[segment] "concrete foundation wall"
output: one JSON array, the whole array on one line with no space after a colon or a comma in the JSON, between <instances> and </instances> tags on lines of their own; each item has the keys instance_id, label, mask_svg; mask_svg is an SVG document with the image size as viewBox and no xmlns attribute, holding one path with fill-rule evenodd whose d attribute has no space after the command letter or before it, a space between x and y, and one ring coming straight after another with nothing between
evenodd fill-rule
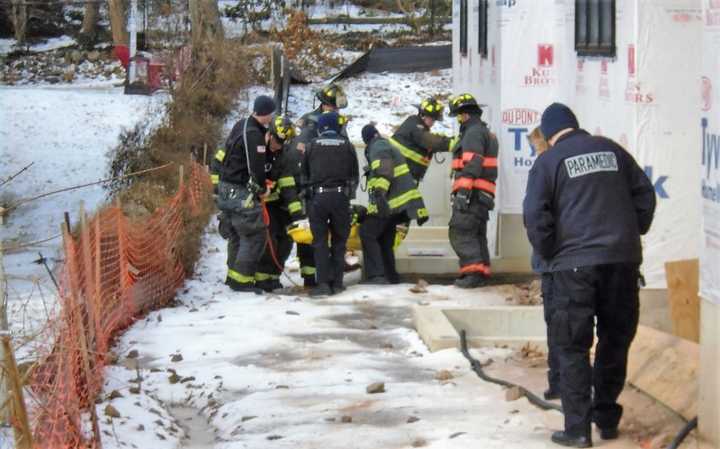
<instances>
[{"instance_id":1,"label":"concrete foundation wall","mask_svg":"<svg viewBox=\"0 0 720 449\"><path fill-rule=\"evenodd\" d=\"M701 303L700 370L699 376L700 386L699 413L699 429L702 436L709 441L713 447L720 448L720 306L702 299Z\"/></svg>"}]
</instances>

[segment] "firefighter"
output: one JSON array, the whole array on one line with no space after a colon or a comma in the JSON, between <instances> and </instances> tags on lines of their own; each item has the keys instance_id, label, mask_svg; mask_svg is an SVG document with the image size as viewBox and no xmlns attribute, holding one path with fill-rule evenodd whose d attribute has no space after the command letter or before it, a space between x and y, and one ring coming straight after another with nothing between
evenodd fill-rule
<instances>
[{"instance_id":1,"label":"firefighter","mask_svg":"<svg viewBox=\"0 0 720 449\"><path fill-rule=\"evenodd\" d=\"M449 151L450 138L430 131L435 122L443 119L443 105L434 98L429 98L422 101L418 108L418 113L407 118L388 141L396 149L405 157L413 179L418 184L422 181L435 153Z\"/></svg>"},{"instance_id":2,"label":"firefighter","mask_svg":"<svg viewBox=\"0 0 720 449\"><path fill-rule=\"evenodd\" d=\"M544 391L544 399L549 400L560 399L559 374L557 356L557 351L551 343L549 332L550 321L553 313L552 274L550 270L548 261L541 257L537 252L533 251L531 263L533 271L541 275L541 290L543 302L544 319L546 323L548 332L547 338L548 346L547 362L548 366L547 376L548 380L548 389ZM539 126L529 133L527 137L529 143L538 156L548 150L548 144L543 135Z\"/></svg>"},{"instance_id":3,"label":"firefighter","mask_svg":"<svg viewBox=\"0 0 720 449\"><path fill-rule=\"evenodd\" d=\"M637 329L639 312L639 266L642 260L641 235L648 231L652 222L656 201L653 185L631 155L615 142L600 136L592 136L580 128L574 113L565 105L554 103L542 113L541 130L548 139L550 150L538 156L529 173L526 196L523 205L524 219L529 239L535 252L549 262L552 278L553 311L549 326L550 340L557 353L560 375L560 391L565 422L564 430L552 434L552 442L568 447L592 447L591 422L596 423L602 439L618 438L618 426L623 409L616 401L625 383L628 351ZM596 320L598 341L595 352L594 365L590 365L590 350L593 344Z\"/></svg>"},{"instance_id":4,"label":"firefighter","mask_svg":"<svg viewBox=\"0 0 720 449\"><path fill-rule=\"evenodd\" d=\"M339 110L347 107L347 98L341 86L333 83L317 92L315 98L320 101L320 106L314 110L302 116L298 123L301 130L300 134L294 143L296 147L300 152L304 152L310 141L318 136L318 121L321 115L326 112L337 112L340 129L340 134L347 138L347 133L345 127L347 123L347 118L339 113Z\"/></svg>"},{"instance_id":5,"label":"firefighter","mask_svg":"<svg viewBox=\"0 0 720 449\"><path fill-rule=\"evenodd\" d=\"M296 150L290 148L289 142L295 135L295 129L291 121L284 116L280 115L273 118L270 124L268 134L268 148L272 157L272 162L266 166L271 170L266 171L269 193L264 199L268 215L270 220L268 241L261 259L255 276L256 286L268 292L282 287L279 279L285 263L291 252L293 243L285 229L290 226L302 226L301 222L306 220L302 204L299 197L296 179L300 170L300 159Z\"/></svg>"},{"instance_id":6,"label":"firefighter","mask_svg":"<svg viewBox=\"0 0 720 449\"><path fill-rule=\"evenodd\" d=\"M350 201L353 197L358 183L358 164L354 148L348 139L341 135L341 126L338 121L339 115L335 112L322 113L317 123L318 136L309 143L304 156L303 172L310 198L307 205L311 231L313 236L314 258L317 270L316 276L318 285L309 292L311 297L322 297L343 291L344 257L351 224ZM328 246L328 233L331 238Z\"/></svg>"},{"instance_id":7,"label":"firefighter","mask_svg":"<svg viewBox=\"0 0 720 449\"><path fill-rule=\"evenodd\" d=\"M481 119L482 110L472 95L465 93L450 99L449 116L456 116L460 126L460 133L452 149L453 156L452 167L452 214L449 226L449 240L459 258L460 266L460 276L455 282L455 286L462 288L474 288L484 285L490 274L490 260L486 233L489 213L494 207L495 185L497 170L498 142L495 136Z\"/></svg>"},{"instance_id":8,"label":"firefighter","mask_svg":"<svg viewBox=\"0 0 720 449\"><path fill-rule=\"evenodd\" d=\"M266 177L265 168L270 156L266 149L266 137L267 127L271 122L275 104L272 98L262 95L255 98L252 115L236 123L225 143L224 148L220 148L216 151L212 174L217 176L217 204L221 212L219 229L222 236L228 240L228 269L226 283L232 290L262 293L255 285L255 273L265 245L265 226L260 198L264 194Z\"/></svg>"},{"instance_id":9,"label":"firefighter","mask_svg":"<svg viewBox=\"0 0 720 449\"><path fill-rule=\"evenodd\" d=\"M362 138L366 145L365 154L369 168L367 173L368 181L369 206L360 230L363 253L363 264L365 275L364 284L394 284L399 282L399 277L395 267L394 246L397 225L415 219L420 226L428 220L428 212L403 154L386 139L381 137L374 125L368 124L362 130Z\"/></svg>"}]
</instances>

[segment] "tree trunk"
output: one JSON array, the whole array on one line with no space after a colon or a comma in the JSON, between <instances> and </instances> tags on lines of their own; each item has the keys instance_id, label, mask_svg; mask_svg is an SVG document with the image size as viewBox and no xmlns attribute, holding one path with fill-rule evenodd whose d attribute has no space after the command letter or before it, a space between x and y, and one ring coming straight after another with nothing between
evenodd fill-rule
<instances>
[{"instance_id":1,"label":"tree trunk","mask_svg":"<svg viewBox=\"0 0 720 449\"><path fill-rule=\"evenodd\" d=\"M81 29L80 33L90 36L94 36L95 35L98 18L99 3L95 2L90 2L85 4L84 11L84 15Z\"/></svg>"},{"instance_id":2,"label":"tree trunk","mask_svg":"<svg viewBox=\"0 0 720 449\"><path fill-rule=\"evenodd\" d=\"M27 19L28 21L27 8L25 0L13 0L12 9L12 19L15 38L18 45L24 44L26 37Z\"/></svg>"},{"instance_id":3,"label":"tree trunk","mask_svg":"<svg viewBox=\"0 0 720 449\"><path fill-rule=\"evenodd\" d=\"M192 28L192 43L194 48L199 49L217 39L222 39L224 34L217 2L213 0L190 0L189 3Z\"/></svg>"},{"instance_id":4,"label":"tree trunk","mask_svg":"<svg viewBox=\"0 0 720 449\"><path fill-rule=\"evenodd\" d=\"M109 0L108 10L109 9L110 22L114 45L128 45L128 33L126 28L127 8L127 2L124 0Z\"/></svg>"}]
</instances>

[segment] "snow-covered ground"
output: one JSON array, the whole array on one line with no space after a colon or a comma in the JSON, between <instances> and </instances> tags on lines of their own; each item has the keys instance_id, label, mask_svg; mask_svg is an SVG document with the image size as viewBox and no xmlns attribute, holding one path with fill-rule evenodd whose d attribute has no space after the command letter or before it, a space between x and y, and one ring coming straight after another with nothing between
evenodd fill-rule
<instances>
[{"instance_id":1,"label":"snow-covered ground","mask_svg":"<svg viewBox=\"0 0 720 449\"><path fill-rule=\"evenodd\" d=\"M153 120L163 113L161 107L168 97L163 93L150 97L124 95L122 90L106 83L103 88L80 88L76 85L64 88L34 88L0 87L0 179L5 179L31 163L31 167L11 182L0 188L0 200L11 203L62 188L93 182L106 177L109 150L117 144L120 131L142 120ZM104 201L105 193L101 185L58 194L23 205L11 212L0 229L0 235L5 247L4 265L7 276L10 301L9 314L15 336L29 336L44 323L56 302L55 289L44 267L33 262L41 251L49 260L50 269L62 257L58 235L64 212L68 212L74 223L78 218L79 205L82 200L89 214ZM21 359L32 353L32 346L25 346L19 353ZM21 245L51 238L45 243L17 249Z\"/></svg>"},{"instance_id":2,"label":"snow-covered ground","mask_svg":"<svg viewBox=\"0 0 720 449\"><path fill-rule=\"evenodd\" d=\"M54 38L49 38L43 42L34 44L29 46L28 49L31 52L44 52L69 47L77 44L74 38L67 36L62 36ZM10 38L0 39L0 55L8 54L12 51L17 49L17 40Z\"/></svg>"},{"instance_id":3,"label":"snow-covered ground","mask_svg":"<svg viewBox=\"0 0 720 449\"><path fill-rule=\"evenodd\" d=\"M363 449L419 447L440 448L546 448L548 440L547 415L524 401L506 402L504 389L480 381L456 349L429 353L412 328L409 309L414 304L504 303L504 296L491 288L464 294L451 287L431 286L427 294L408 293L408 286L357 286L358 272L347 276L348 291L324 300L312 300L304 296L260 296L234 293L222 283L225 276L225 243L212 227L204 237L202 253L195 276L180 290L177 307L153 312L133 326L119 341L115 350L121 362L106 369L105 401L97 405L104 437L103 447L244 449L249 448L312 448ZM481 359L501 359L509 355L508 349L485 349L475 354ZM367 385L384 381L385 393L367 394ZM110 421L103 415L108 403L122 415ZM452 378L436 376L442 369L450 372ZM108 399L114 390L123 397ZM127 358L131 351L137 351L137 358Z\"/></svg>"}]
</instances>

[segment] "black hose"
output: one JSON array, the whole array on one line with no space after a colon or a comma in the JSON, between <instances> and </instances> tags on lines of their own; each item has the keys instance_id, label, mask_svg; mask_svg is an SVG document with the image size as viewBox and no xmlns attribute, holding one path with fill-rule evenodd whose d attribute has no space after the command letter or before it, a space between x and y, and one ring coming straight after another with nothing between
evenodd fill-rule
<instances>
[{"instance_id":1,"label":"black hose","mask_svg":"<svg viewBox=\"0 0 720 449\"><path fill-rule=\"evenodd\" d=\"M466 330L460 330L460 334L461 352L470 363L471 367L479 377L485 381L493 383L509 388L515 387L519 389L522 395L526 397L530 403L544 410L554 410L562 412L562 406L546 401L525 388L519 385L500 379L489 376L484 371L480 362L471 356L468 350L466 334Z\"/></svg>"},{"instance_id":2,"label":"black hose","mask_svg":"<svg viewBox=\"0 0 720 449\"><path fill-rule=\"evenodd\" d=\"M691 431L697 427L698 423L698 419L699 418L695 417L686 424L675 437L671 443L668 447L668 449L677 449L681 445L683 441Z\"/></svg>"}]
</instances>

